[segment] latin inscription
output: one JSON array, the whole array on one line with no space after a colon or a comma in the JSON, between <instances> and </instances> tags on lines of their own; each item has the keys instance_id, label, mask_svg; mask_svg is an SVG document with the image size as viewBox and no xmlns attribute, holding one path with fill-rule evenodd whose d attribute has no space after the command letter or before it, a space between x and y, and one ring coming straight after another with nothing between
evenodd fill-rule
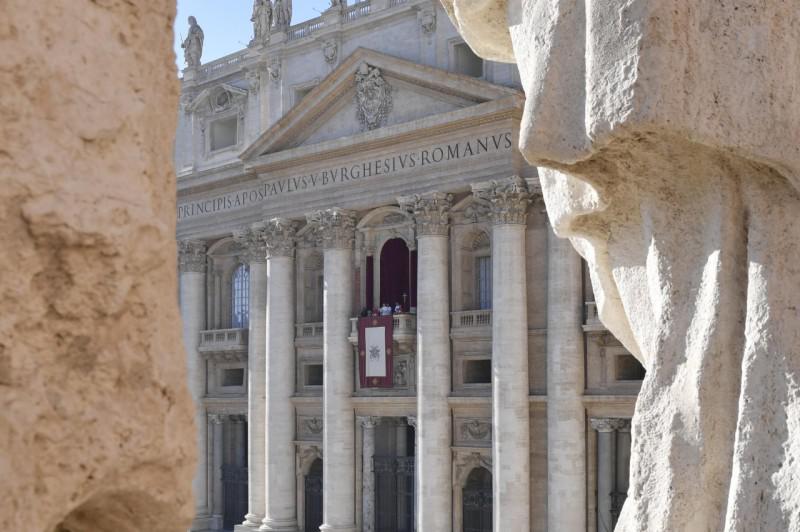
<instances>
[{"instance_id":1,"label":"latin inscription","mask_svg":"<svg viewBox=\"0 0 800 532\"><path fill-rule=\"evenodd\" d=\"M477 156L485 154L512 150L513 145L511 133L507 132L487 136L394 155L390 157L361 161L357 163L323 170L305 175L289 177L266 182L256 187L198 201L178 205L178 219L182 220L205 215L248 207L287 194L299 193L366 179L400 173L409 170Z\"/></svg>"}]
</instances>

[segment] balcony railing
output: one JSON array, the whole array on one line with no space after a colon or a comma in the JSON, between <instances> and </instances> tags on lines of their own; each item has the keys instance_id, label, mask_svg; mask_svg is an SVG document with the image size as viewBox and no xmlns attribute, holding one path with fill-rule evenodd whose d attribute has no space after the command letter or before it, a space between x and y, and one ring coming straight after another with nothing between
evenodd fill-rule
<instances>
[{"instance_id":1,"label":"balcony railing","mask_svg":"<svg viewBox=\"0 0 800 532\"><path fill-rule=\"evenodd\" d=\"M323 333L323 322L316 322L314 323L308 323L296 324L296 339L322 337Z\"/></svg>"},{"instance_id":2,"label":"balcony railing","mask_svg":"<svg viewBox=\"0 0 800 532\"><path fill-rule=\"evenodd\" d=\"M416 314L403 313L403 314L393 314L393 333L395 341L407 341L416 338ZM351 325L350 340L355 344L358 340L358 322L359 318L351 318Z\"/></svg>"},{"instance_id":3,"label":"balcony railing","mask_svg":"<svg viewBox=\"0 0 800 532\"><path fill-rule=\"evenodd\" d=\"M247 50L241 50L205 64L200 67L198 79L204 81L224 76L240 69L240 65L244 60L247 54Z\"/></svg>"},{"instance_id":4,"label":"balcony railing","mask_svg":"<svg viewBox=\"0 0 800 532\"><path fill-rule=\"evenodd\" d=\"M311 35L324 27L324 21L322 17L318 17L290 27L287 32L287 41L294 41Z\"/></svg>"},{"instance_id":5,"label":"balcony railing","mask_svg":"<svg viewBox=\"0 0 800 532\"><path fill-rule=\"evenodd\" d=\"M369 15L370 11L370 4L369 0L367 0L352 5L347 8L345 14L345 21L349 22L365 16Z\"/></svg>"},{"instance_id":6,"label":"balcony railing","mask_svg":"<svg viewBox=\"0 0 800 532\"><path fill-rule=\"evenodd\" d=\"M464 329L487 328L491 328L492 324L492 309L485 309L483 310L476 310L455 312L451 313L451 325L452 329Z\"/></svg>"},{"instance_id":7,"label":"balcony railing","mask_svg":"<svg viewBox=\"0 0 800 532\"><path fill-rule=\"evenodd\" d=\"M248 329L236 328L238 329L226 329L202 331L200 334L200 339L199 352L206 352L241 351L246 351L248 346Z\"/></svg>"}]
</instances>

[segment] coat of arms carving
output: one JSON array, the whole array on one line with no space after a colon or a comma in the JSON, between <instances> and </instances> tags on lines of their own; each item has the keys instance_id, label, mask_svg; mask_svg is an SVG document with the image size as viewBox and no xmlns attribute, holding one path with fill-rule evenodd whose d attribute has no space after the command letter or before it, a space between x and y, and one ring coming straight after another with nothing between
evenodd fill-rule
<instances>
[{"instance_id":1,"label":"coat of arms carving","mask_svg":"<svg viewBox=\"0 0 800 532\"><path fill-rule=\"evenodd\" d=\"M381 70L362 62L355 75L357 116L363 131L373 130L382 126L392 109L392 88L383 76Z\"/></svg>"}]
</instances>

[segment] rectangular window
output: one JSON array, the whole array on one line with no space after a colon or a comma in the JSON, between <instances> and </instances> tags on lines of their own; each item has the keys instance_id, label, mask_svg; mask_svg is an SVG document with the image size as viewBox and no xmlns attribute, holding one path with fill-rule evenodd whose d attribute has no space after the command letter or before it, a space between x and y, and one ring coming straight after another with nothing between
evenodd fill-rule
<instances>
[{"instance_id":1,"label":"rectangular window","mask_svg":"<svg viewBox=\"0 0 800 532\"><path fill-rule=\"evenodd\" d=\"M322 364L312 364L305 366L305 386L321 386L323 383L323 368Z\"/></svg>"},{"instance_id":2,"label":"rectangular window","mask_svg":"<svg viewBox=\"0 0 800 532\"><path fill-rule=\"evenodd\" d=\"M481 257L476 257L475 262L476 284L476 301L478 310L487 310L492 308L492 271L491 256L485 256Z\"/></svg>"},{"instance_id":3,"label":"rectangular window","mask_svg":"<svg viewBox=\"0 0 800 532\"><path fill-rule=\"evenodd\" d=\"M464 384L491 384L491 359L485 359L483 360L469 360L465 361L464 370Z\"/></svg>"},{"instance_id":4,"label":"rectangular window","mask_svg":"<svg viewBox=\"0 0 800 532\"><path fill-rule=\"evenodd\" d=\"M458 73L477 78L483 77L484 73L484 63L482 59L476 55L466 43L460 43L453 47L454 70Z\"/></svg>"},{"instance_id":5,"label":"rectangular window","mask_svg":"<svg viewBox=\"0 0 800 532\"><path fill-rule=\"evenodd\" d=\"M234 116L229 118L222 119L212 122L210 134L210 150L214 151L233 146L237 144L237 140L238 118Z\"/></svg>"},{"instance_id":6,"label":"rectangular window","mask_svg":"<svg viewBox=\"0 0 800 532\"><path fill-rule=\"evenodd\" d=\"M233 369L224 369L222 375L222 387L240 387L244 385L244 368L235 368Z\"/></svg>"}]
</instances>

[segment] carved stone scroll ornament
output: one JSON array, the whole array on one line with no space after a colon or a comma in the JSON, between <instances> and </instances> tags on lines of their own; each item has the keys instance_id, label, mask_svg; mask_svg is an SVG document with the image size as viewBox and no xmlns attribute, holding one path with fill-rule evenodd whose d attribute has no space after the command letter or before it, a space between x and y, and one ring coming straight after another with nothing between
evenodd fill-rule
<instances>
[{"instance_id":1,"label":"carved stone scroll ornament","mask_svg":"<svg viewBox=\"0 0 800 532\"><path fill-rule=\"evenodd\" d=\"M676 3L653 0L626 2L486 0L441 0L456 25L471 47L486 58L517 63L527 100L520 127L520 151L538 170L553 231L570 240L587 263L602 322L647 369L633 418L630 487L615 532L800 530L800 422L800 267L800 145L797 140L800 129L800 75L787 67L786 58L800 58L800 12L796 3L741 0L692 3L698 9L674 9Z\"/></svg>"},{"instance_id":2,"label":"carved stone scroll ornament","mask_svg":"<svg viewBox=\"0 0 800 532\"><path fill-rule=\"evenodd\" d=\"M207 260L206 247L205 242L194 240L183 240L178 242L179 268L180 272L188 272L205 273Z\"/></svg>"},{"instance_id":3,"label":"carved stone scroll ornament","mask_svg":"<svg viewBox=\"0 0 800 532\"><path fill-rule=\"evenodd\" d=\"M317 417L313 417L305 420L304 422L305 426L309 433L314 434L320 434L323 429L323 422L321 418Z\"/></svg>"},{"instance_id":4,"label":"carved stone scroll ornament","mask_svg":"<svg viewBox=\"0 0 800 532\"><path fill-rule=\"evenodd\" d=\"M281 79L281 63L280 59L275 59L269 63L267 69L271 82L278 83Z\"/></svg>"},{"instance_id":5,"label":"carved stone scroll ornament","mask_svg":"<svg viewBox=\"0 0 800 532\"><path fill-rule=\"evenodd\" d=\"M359 66L355 76L355 100L358 120L361 125L362 131L373 130L382 127L393 107L392 88L383 76L381 70L364 62Z\"/></svg>"},{"instance_id":6,"label":"carved stone scroll ornament","mask_svg":"<svg viewBox=\"0 0 800 532\"><path fill-rule=\"evenodd\" d=\"M355 226L356 222L355 213L347 210L336 208L332 208L315 212L307 215L307 222L315 226L315 231L321 238L325 248L352 248L355 240Z\"/></svg>"},{"instance_id":7,"label":"carved stone scroll ornament","mask_svg":"<svg viewBox=\"0 0 800 532\"><path fill-rule=\"evenodd\" d=\"M462 437L469 440L483 441L491 437L491 423L477 419L472 419L464 422L461 426Z\"/></svg>"},{"instance_id":8,"label":"carved stone scroll ornament","mask_svg":"<svg viewBox=\"0 0 800 532\"><path fill-rule=\"evenodd\" d=\"M336 62L337 57L338 53L338 46L336 41L330 40L325 42L322 49L325 60L328 64L332 64Z\"/></svg>"},{"instance_id":9,"label":"carved stone scroll ornament","mask_svg":"<svg viewBox=\"0 0 800 532\"><path fill-rule=\"evenodd\" d=\"M439 192L432 192L423 194L398 198L398 202L403 209L413 214L415 218L418 236L435 235L447 235L449 228L449 214L452 201L452 195Z\"/></svg>"}]
</instances>

